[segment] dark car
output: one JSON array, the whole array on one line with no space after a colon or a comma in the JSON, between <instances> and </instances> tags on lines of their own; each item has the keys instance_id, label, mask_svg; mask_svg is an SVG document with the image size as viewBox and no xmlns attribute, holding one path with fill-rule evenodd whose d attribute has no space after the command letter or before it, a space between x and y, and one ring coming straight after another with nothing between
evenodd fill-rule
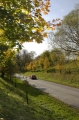
<instances>
[{"instance_id":1,"label":"dark car","mask_svg":"<svg viewBox=\"0 0 79 120\"><path fill-rule=\"evenodd\" d=\"M36 75L32 75L31 74L30 79L37 79Z\"/></svg>"}]
</instances>

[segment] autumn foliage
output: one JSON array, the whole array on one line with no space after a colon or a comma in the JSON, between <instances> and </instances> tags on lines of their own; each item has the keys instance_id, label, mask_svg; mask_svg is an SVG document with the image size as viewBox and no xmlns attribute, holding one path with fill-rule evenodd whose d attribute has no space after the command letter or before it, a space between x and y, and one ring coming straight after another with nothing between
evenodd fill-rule
<instances>
[{"instance_id":1,"label":"autumn foliage","mask_svg":"<svg viewBox=\"0 0 79 120\"><path fill-rule=\"evenodd\" d=\"M36 41L37 43L41 43L43 40L45 36L46 38L48 33L47 31L51 30L55 30L56 26L59 26L60 22L59 24L60 19L52 20L52 22L47 21L43 18L43 14L46 15L50 12L50 9L51 5L50 0L1 0L0 3L0 58L1 64L0 69L4 68L5 64L5 61L11 57L8 55L11 55L8 50L17 49L17 50L22 49L22 44L25 42L31 42ZM35 65L33 65L32 68L35 69ZM30 64L28 67L28 69L30 65L31 66ZM13 63L14 62L10 63L13 64ZM3 53L5 52L6 54ZM7 50L8 52L6 52ZM13 59L13 56L12 57Z\"/></svg>"},{"instance_id":2,"label":"autumn foliage","mask_svg":"<svg viewBox=\"0 0 79 120\"><path fill-rule=\"evenodd\" d=\"M42 42L44 37L47 37L47 33L46 30L55 30L56 26L57 26L61 25L60 20L61 19L53 19L52 22L47 21L43 18L43 14L47 15L50 11L49 9L51 6L50 0L28 0L30 1L25 0L21 1L20 0L16 1L18 0L12 1L14 0L7 0L9 1L2 0L0 4L0 12L1 10L0 17L1 15L0 22L0 26L1 26L0 30L5 32L4 33L5 37L7 38L6 41L7 42L11 45L11 47L18 45L19 46L24 42L31 42L35 40L36 42L40 43Z\"/></svg>"}]
</instances>

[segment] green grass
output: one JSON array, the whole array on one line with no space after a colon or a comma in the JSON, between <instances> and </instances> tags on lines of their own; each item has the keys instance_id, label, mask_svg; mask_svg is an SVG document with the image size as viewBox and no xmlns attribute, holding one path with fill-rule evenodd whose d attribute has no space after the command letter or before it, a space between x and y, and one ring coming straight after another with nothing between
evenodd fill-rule
<instances>
[{"instance_id":1,"label":"green grass","mask_svg":"<svg viewBox=\"0 0 79 120\"><path fill-rule=\"evenodd\" d=\"M4 79L0 78L0 120L3 118L3 120L78 120L79 118L79 110L77 110L74 108L70 107L67 105L56 99L41 91L37 89L32 87L33 86L28 85L26 89L27 89L28 92L29 104L27 104L26 99L25 89L24 84L21 80L16 79L16 87L14 87L15 85L14 81L13 83L7 79Z\"/></svg>"},{"instance_id":2,"label":"green grass","mask_svg":"<svg viewBox=\"0 0 79 120\"><path fill-rule=\"evenodd\" d=\"M57 83L70 86L74 87L79 88L79 74L78 73L64 74L61 73L61 74L58 72L54 73L40 72L27 72L25 73L24 74L24 75L29 76L32 74L35 74L36 75L38 79L45 80Z\"/></svg>"}]
</instances>

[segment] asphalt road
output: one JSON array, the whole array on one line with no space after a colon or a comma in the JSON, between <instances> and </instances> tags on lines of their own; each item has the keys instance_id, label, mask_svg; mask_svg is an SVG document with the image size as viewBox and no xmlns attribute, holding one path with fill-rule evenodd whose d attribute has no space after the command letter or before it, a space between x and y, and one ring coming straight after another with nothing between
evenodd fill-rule
<instances>
[{"instance_id":1,"label":"asphalt road","mask_svg":"<svg viewBox=\"0 0 79 120\"><path fill-rule=\"evenodd\" d=\"M34 86L34 87L39 89L43 91L56 98L69 105L70 106L71 106L75 107L79 109L79 89L67 86L59 84L46 81L42 80L31 80L28 76L27 78L24 76L23 76L16 74L16 77L18 77L22 80L27 80L28 81L30 85Z\"/></svg>"}]
</instances>

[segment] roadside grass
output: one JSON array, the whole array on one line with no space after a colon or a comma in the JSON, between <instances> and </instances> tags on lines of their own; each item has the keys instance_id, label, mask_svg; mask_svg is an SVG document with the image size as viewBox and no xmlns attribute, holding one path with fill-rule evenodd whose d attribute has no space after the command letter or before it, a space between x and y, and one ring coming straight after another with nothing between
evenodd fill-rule
<instances>
[{"instance_id":1,"label":"roadside grass","mask_svg":"<svg viewBox=\"0 0 79 120\"><path fill-rule=\"evenodd\" d=\"M22 81L18 79L14 78L13 81L13 82L6 78L4 79L0 78L0 120L45 120L43 119L48 120L78 120L79 118L79 110L78 110L74 108L70 107L62 102L56 99L41 91L35 88L34 88L28 84L25 89L24 85L23 81ZM27 105L26 98L26 94L25 90L26 88L28 92L28 103ZM15 79L16 79L16 88L15 85Z\"/></svg>"},{"instance_id":2,"label":"roadside grass","mask_svg":"<svg viewBox=\"0 0 79 120\"><path fill-rule=\"evenodd\" d=\"M25 76L29 76L33 74L35 74L36 75L38 79L44 80L57 83L69 86L79 88L79 74L77 73L68 74L56 72L57 73L48 73L44 71L42 72L25 72L24 74Z\"/></svg>"}]
</instances>

